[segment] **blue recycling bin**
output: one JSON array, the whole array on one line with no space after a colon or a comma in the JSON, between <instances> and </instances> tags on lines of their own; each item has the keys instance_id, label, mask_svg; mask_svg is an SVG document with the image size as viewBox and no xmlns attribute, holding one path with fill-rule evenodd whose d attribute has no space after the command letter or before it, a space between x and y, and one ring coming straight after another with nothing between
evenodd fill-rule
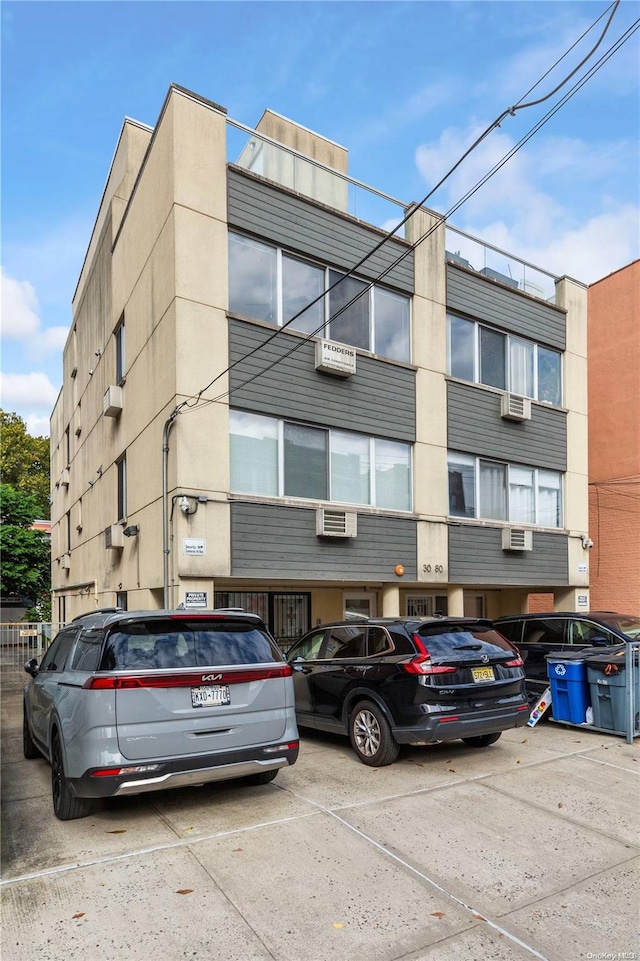
<instances>
[{"instance_id":1,"label":"blue recycling bin","mask_svg":"<svg viewBox=\"0 0 640 961\"><path fill-rule=\"evenodd\" d=\"M576 724L586 723L586 713L591 704L584 651L569 651L567 652L552 652L546 656L548 678L550 683L553 717L557 720L562 720Z\"/></svg>"}]
</instances>

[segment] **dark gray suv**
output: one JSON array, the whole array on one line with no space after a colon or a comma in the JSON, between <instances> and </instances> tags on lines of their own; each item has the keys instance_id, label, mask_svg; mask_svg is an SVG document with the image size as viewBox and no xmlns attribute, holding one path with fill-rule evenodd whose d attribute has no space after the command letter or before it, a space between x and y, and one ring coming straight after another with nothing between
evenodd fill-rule
<instances>
[{"instance_id":1,"label":"dark gray suv","mask_svg":"<svg viewBox=\"0 0 640 961\"><path fill-rule=\"evenodd\" d=\"M112 609L79 617L60 630L38 665L35 659L24 665L31 678L24 690L23 747L27 759L43 755L51 762L53 808L60 821L89 815L97 798L120 796L241 777L261 785L273 779L280 768L296 762L299 746L295 717L292 672L259 616L233 610L190 613L186 611L125 612Z\"/></svg>"}]
</instances>

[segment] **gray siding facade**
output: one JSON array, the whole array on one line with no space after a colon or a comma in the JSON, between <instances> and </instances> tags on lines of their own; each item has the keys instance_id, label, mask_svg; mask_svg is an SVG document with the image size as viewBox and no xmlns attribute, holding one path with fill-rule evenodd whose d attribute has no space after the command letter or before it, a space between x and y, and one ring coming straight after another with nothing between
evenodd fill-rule
<instances>
[{"instance_id":1,"label":"gray siding facade","mask_svg":"<svg viewBox=\"0 0 640 961\"><path fill-rule=\"evenodd\" d=\"M449 311L461 313L468 317L491 324L505 331L520 335L541 344L561 350L566 349L566 311L522 293L516 292L478 274L447 263L446 271L447 285L446 303Z\"/></svg>"},{"instance_id":2,"label":"gray siding facade","mask_svg":"<svg viewBox=\"0 0 640 961\"><path fill-rule=\"evenodd\" d=\"M293 252L305 255L326 265L345 270L351 269L381 241L383 234L346 215L341 215L331 209L234 167L228 167L228 227L249 232ZM356 271L359 276L374 280L402 254L407 255L398 265L392 268L382 283L411 294L414 288L414 257L409 245L391 238Z\"/></svg>"},{"instance_id":3,"label":"gray siding facade","mask_svg":"<svg viewBox=\"0 0 640 961\"><path fill-rule=\"evenodd\" d=\"M352 581L365 583L369 581L398 582L394 569L397 564L404 565L406 580L417 579L417 531L415 519L358 513L358 536L352 539L328 539L316 537L316 509L237 502L231 504L231 576L242 577Z\"/></svg>"},{"instance_id":4,"label":"gray siding facade","mask_svg":"<svg viewBox=\"0 0 640 961\"><path fill-rule=\"evenodd\" d=\"M502 550L502 528L449 524L449 582L481 586L519 586L549 588L568 585L568 548L567 535L533 531L533 550L526 552L508 552Z\"/></svg>"},{"instance_id":5,"label":"gray siding facade","mask_svg":"<svg viewBox=\"0 0 640 961\"><path fill-rule=\"evenodd\" d=\"M501 395L475 386L450 381L447 386L448 448L455 451L560 471L566 471L567 461L567 416L565 412L532 403L532 415L529 421L515 422L504 419L500 416Z\"/></svg>"},{"instance_id":6,"label":"gray siding facade","mask_svg":"<svg viewBox=\"0 0 640 961\"><path fill-rule=\"evenodd\" d=\"M315 342L281 331L269 344L230 371L230 406L266 415L290 418L314 424L409 442L415 440L415 374L413 370L365 356L358 355L356 373L347 379L319 373L315 369ZM274 335L274 330L243 321L229 319L230 359L232 365ZM250 383L241 384L276 361L281 361ZM292 348L298 349L285 357Z\"/></svg>"}]
</instances>

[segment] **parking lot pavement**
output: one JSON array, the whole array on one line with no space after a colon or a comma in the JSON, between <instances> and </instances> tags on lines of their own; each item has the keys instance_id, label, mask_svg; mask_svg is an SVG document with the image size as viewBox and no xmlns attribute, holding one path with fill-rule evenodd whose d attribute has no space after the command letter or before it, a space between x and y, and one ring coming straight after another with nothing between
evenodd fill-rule
<instances>
[{"instance_id":1,"label":"parking lot pavement","mask_svg":"<svg viewBox=\"0 0 640 961\"><path fill-rule=\"evenodd\" d=\"M21 743L21 675L10 675L2 688L2 950L6 961L134 961L151 958L232 961L514 961L535 958L563 961L599 958L640 959L639 913L640 839L637 822L640 744L626 745L624 739L549 722L507 733L492 747L476 751L459 742L404 750L394 766L371 770L357 761L346 739L318 734L302 735L299 761L270 784L256 788L229 782L105 802L91 818L59 823L51 810L49 767L44 760L24 761Z\"/></svg>"}]
</instances>

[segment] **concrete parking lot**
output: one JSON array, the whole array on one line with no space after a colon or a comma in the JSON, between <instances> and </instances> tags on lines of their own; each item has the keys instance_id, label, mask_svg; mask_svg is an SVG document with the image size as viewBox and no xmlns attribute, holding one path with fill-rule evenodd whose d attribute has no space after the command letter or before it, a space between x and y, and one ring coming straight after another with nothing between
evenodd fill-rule
<instances>
[{"instance_id":1,"label":"concrete parking lot","mask_svg":"<svg viewBox=\"0 0 640 961\"><path fill-rule=\"evenodd\" d=\"M91 818L65 823L56 820L51 809L49 768L45 760L24 761L21 740L21 674L2 678L2 954L4 961L84 961L208 959L223 961L425 961L640 958L639 914L640 834L638 827L639 743L546 721L505 735L491 748L476 751L459 742L404 750L398 762L388 768L369 769L357 761L346 740L326 735L303 735L299 761L268 786L248 787L233 782L106 802Z\"/></svg>"}]
</instances>

